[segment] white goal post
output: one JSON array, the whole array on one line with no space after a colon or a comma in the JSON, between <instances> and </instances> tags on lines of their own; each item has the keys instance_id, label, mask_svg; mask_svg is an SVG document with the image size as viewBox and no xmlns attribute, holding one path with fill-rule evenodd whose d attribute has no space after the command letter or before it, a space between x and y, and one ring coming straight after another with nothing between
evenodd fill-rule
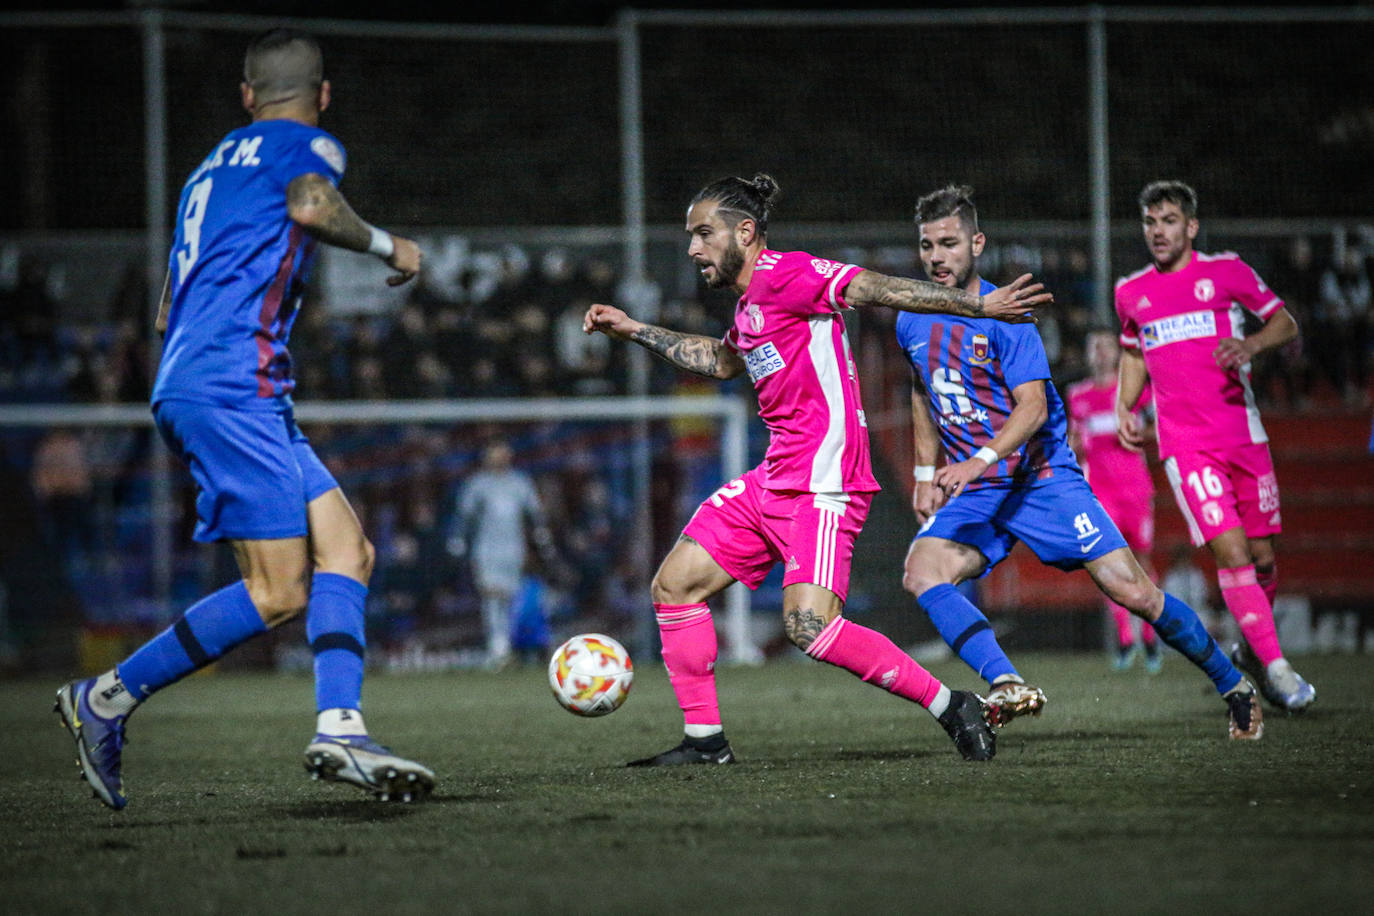
<instances>
[{"instance_id":1,"label":"white goal post","mask_svg":"<svg viewBox=\"0 0 1374 916\"><path fill-rule=\"evenodd\" d=\"M295 417L300 423L367 424L423 424L540 421L618 421L644 423L656 420L710 417L719 421L720 451L724 484L747 471L750 406L744 398L725 396L680 396L634 397L599 397L306 402L296 406ZM45 428L136 427L152 424L149 407L138 404L103 405L13 404L0 406L0 428ZM725 592L726 635L733 663L756 663L762 657L750 629L750 592L737 583ZM647 503L651 489L647 432L637 435L636 498ZM154 485L166 507L169 489L166 450L158 447L154 454L164 458L155 465ZM155 549L171 550L165 537L154 539ZM155 511L155 518L167 518Z\"/></svg>"}]
</instances>

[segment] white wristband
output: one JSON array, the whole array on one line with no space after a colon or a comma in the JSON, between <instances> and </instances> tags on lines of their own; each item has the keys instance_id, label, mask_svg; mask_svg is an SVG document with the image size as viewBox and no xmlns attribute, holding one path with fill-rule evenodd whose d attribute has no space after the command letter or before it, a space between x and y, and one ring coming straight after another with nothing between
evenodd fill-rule
<instances>
[{"instance_id":1,"label":"white wristband","mask_svg":"<svg viewBox=\"0 0 1374 916\"><path fill-rule=\"evenodd\" d=\"M934 465L918 465L913 467L913 475L916 482L929 482L933 481L935 470Z\"/></svg>"},{"instance_id":2,"label":"white wristband","mask_svg":"<svg viewBox=\"0 0 1374 916\"><path fill-rule=\"evenodd\" d=\"M390 234L384 230L369 225L370 240L368 248L368 252L384 260L390 258L394 252L394 242Z\"/></svg>"},{"instance_id":3,"label":"white wristband","mask_svg":"<svg viewBox=\"0 0 1374 916\"><path fill-rule=\"evenodd\" d=\"M994 466L998 463L999 459L997 452L989 447L986 446L979 449L972 457L980 459L990 466Z\"/></svg>"}]
</instances>

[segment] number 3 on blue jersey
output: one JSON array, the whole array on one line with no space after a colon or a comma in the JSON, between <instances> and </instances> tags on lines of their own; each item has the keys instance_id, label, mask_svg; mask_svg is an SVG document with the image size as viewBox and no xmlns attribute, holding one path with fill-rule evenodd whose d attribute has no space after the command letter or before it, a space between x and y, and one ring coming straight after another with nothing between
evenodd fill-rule
<instances>
[{"instance_id":1,"label":"number 3 on blue jersey","mask_svg":"<svg viewBox=\"0 0 1374 916\"><path fill-rule=\"evenodd\" d=\"M177 252L177 261L179 273L178 282L184 282L188 273L198 259L200 244L200 233L213 183L213 178L206 178L191 188L182 220L182 233L185 249Z\"/></svg>"}]
</instances>

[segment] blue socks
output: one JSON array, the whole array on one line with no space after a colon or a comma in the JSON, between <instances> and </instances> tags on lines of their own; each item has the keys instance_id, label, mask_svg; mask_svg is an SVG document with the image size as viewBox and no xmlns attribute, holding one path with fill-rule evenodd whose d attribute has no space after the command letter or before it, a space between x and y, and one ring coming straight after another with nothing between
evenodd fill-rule
<instances>
[{"instance_id":1,"label":"blue socks","mask_svg":"<svg viewBox=\"0 0 1374 916\"><path fill-rule=\"evenodd\" d=\"M154 692L213 662L238 645L265 631L266 626L249 596L245 583L241 580L204 598L189 609L171 626L139 648L116 669L121 682L136 700L142 701Z\"/></svg>"},{"instance_id":2,"label":"blue socks","mask_svg":"<svg viewBox=\"0 0 1374 916\"><path fill-rule=\"evenodd\" d=\"M1180 600L1165 592L1164 608L1159 618L1152 623L1158 635L1165 643L1178 651L1203 670L1216 686L1219 693L1224 694L1234 688L1241 680L1241 675L1207 631L1194 611Z\"/></svg>"},{"instance_id":3,"label":"blue socks","mask_svg":"<svg viewBox=\"0 0 1374 916\"><path fill-rule=\"evenodd\" d=\"M340 709L359 710L364 668L365 644L364 610L367 587L353 579L339 574L316 572L313 577L306 622L306 635L314 656L317 710Z\"/></svg>"},{"instance_id":4,"label":"blue socks","mask_svg":"<svg viewBox=\"0 0 1374 916\"><path fill-rule=\"evenodd\" d=\"M134 699L140 702L156 691L217 660L233 648L268 629L249 596L245 583L241 580L200 600L172 625L139 648L116 668L119 679ZM367 587L348 577L331 573L316 573L313 578L306 623L307 637L315 657L317 709L359 710L365 651L364 610Z\"/></svg>"},{"instance_id":5,"label":"blue socks","mask_svg":"<svg viewBox=\"0 0 1374 916\"><path fill-rule=\"evenodd\" d=\"M982 678L990 683L1000 676L1017 674L1016 670L997 642L990 624L985 616L954 585L942 584L928 589L917 597L918 604L923 608L942 637L956 654Z\"/></svg>"}]
</instances>

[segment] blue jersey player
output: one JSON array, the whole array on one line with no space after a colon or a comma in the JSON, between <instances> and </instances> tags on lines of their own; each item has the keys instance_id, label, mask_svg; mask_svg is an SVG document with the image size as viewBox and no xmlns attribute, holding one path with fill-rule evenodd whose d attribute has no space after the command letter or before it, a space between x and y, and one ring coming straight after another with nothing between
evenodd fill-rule
<instances>
[{"instance_id":1,"label":"blue jersey player","mask_svg":"<svg viewBox=\"0 0 1374 916\"><path fill-rule=\"evenodd\" d=\"M340 143L316 125L331 96L320 49L312 37L279 29L257 38L247 50L241 94L252 123L226 135L192 173L182 192L157 329L166 339L151 401L156 426L172 450L186 462L197 486L195 540L230 542L243 578L195 603L175 623L104 674L60 688L56 708L75 740L79 766L98 799L113 809L125 807L121 762L126 718L146 698L268 629L306 612L306 632L315 656L317 733L305 751L305 768L316 777L353 783L384 799L412 800L428 794L435 775L424 766L397 756L369 737L359 710L364 656L364 603L375 554L349 504L292 419L293 373L287 342L319 242L375 254L396 272L386 282L402 284L419 272L421 253L413 241L374 228L356 216L337 188L347 162Z\"/></svg>"},{"instance_id":2,"label":"blue jersey player","mask_svg":"<svg viewBox=\"0 0 1374 916\"><path fill-rule=\"evenodd\" d=\"M1067 570L1085 568L1105 595L1154 625L1160 637L1204 670L1228 704L1231 738L1258 739L1262 732L1261 714L1252 686L1233 666L1189 606L1162 591L1147 576L1090 489L1067 442L1067 420L1064 406L1051 380L1046 353L1034 326L939 314L902 313L896 321L897 338L913 369L913 418L916 463L913 507L922 525L909 550L902 579L951 648L991 686L987 701L991 716L999 726L1022 714L1038 714L1046 701L1042 691L1025 683L1000 647L985 616L954 586L982 575L1006 557L1017 541L1024 541L1042 562ZM921 261L931 281L981 294L994 287L977 274L977 261L987 241L978 228L971 188L950 185L919 199L916 210ZM935 468L942 449L947 463Z\"/></svg>"}]
</instances>

